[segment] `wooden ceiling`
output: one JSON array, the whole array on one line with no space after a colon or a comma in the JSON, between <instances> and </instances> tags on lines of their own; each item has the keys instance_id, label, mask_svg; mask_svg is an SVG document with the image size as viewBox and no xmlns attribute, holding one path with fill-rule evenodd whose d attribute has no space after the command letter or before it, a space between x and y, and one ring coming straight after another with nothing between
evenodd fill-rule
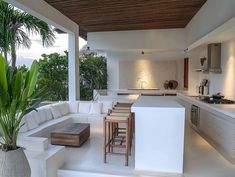
<instances>
[{"instance_id":1,"label":"wooden ceiling","mask_svg":"<svg viewBox=\"0 0 235 177\"><path fill-rule=\"evenodd\" d=\"M79 25L80 27L80 36L86 37L87 32L109 31L130 30L157 29L178 28L184 28L207 0L45 0L50 4Z\"/></svg>"}]
</instances>

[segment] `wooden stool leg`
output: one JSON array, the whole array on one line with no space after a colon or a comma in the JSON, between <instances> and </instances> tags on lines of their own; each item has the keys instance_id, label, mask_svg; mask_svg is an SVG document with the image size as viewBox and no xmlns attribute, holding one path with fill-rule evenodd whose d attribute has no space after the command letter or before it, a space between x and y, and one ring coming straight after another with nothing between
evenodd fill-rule
<instances>
[{"instance_id":1,"label":"wooden stool leg","mask_svg":"<svg viewBox=\"0 0 235 177\"><path fill-rule=\"evenodd\" d=\"M107 128L106 122L104 117L104 124L103 122L104 128L104 163L108 162L107 161L106 157L107 155L106 148L107 140L107 136L106 131L107 133L106 126Z\"/></svg>"},{"instance_id":2,"label":"wooden stool leg","mask_svg":"<svg viewBox=\"0 0 235 177\"><path fill-rule=\"evenodd\" d=\"M110 122L108 122L108 153L110 153L111 149L110 145L111 141L110 143L111 135L111 129Z\"/></svg>"},{"instance_id":3,"label":"wooden stool leg","mask_svg":"<svg viewBox=\"0 0 235 177\"><path fill-rule=\"evenodd\" d=\"M129 150L129 119L127 122L126 138L126 143L125 158L125 166L128 166Z\"/></svg>"},{"instance_id":4,"label":"wooden stool leg","mask_svg":"<svg viewBox=\"0 0 235 177\"><path fill-rule=\"evenodd\" d=\"M130 117L129 120L129 155L131 155L132 141L132 117Z\"/></svg>"},{"instance_id":5,"label":"wooden stool leg","mask_svg":"<svg viewBox=\"0 0 235 177\"><path fill-rule=\"evenodd\" d=\"M113 123L111 123L111 127L112 131L111 129L112 136L111 134L112 141L112 145L114 144L115 143L114 140L115 136L114 138L115 132L115 124ZM112 147L111 145L111 151L113 154L113 146Z\"/></svg>"}]
</instances>

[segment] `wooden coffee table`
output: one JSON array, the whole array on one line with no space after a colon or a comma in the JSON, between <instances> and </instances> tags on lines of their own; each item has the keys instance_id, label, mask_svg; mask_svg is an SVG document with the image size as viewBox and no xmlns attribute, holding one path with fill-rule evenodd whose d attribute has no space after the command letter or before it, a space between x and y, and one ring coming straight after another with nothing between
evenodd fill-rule
<instances>
[{"instance_id":1,"label":"wooden coffee table","mask_svg":"<svg viewBox=\"0 0 235 177\"><path fill-rule=\"evenodd\" d=\"M68 125L67 125L61 128L55 130L51 132L51 144L56 145L72 146L77 147L81 146L89 137L90 135L90 124L84 123L76 123Z\"/></svg>"}]
</instances>

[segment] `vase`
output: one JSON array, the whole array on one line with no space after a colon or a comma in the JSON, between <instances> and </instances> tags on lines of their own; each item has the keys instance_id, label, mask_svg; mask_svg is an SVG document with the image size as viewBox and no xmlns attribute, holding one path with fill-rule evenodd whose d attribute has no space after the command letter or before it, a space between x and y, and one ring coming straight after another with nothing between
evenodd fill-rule
<instances>
[{"instance_id":1,"label":"vase","mask_svg":"<svg viewBox=\"0 0 235 177\"><path fill-rule=\"evenodd\" d=\"M23 148L18 148L18 149L5 152L5 151L0 150L0 177L29 177L31 176L31 172L30 168L29 163L23 150Z\"/></svg>"}]
</instances>

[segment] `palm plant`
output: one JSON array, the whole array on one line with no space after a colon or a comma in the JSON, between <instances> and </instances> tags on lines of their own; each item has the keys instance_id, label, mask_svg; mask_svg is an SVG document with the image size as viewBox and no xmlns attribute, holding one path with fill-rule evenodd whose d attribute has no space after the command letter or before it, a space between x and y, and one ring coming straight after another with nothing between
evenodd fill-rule
<instances>
[{"instance_id":1,"label":"palm plant","mask_svg":"<svg viewBox=\"0 0 235 177\"><path fill-rule=\"evenodd\" d=\"M14 68L16 64L16 48L22 46L28 48L30 48L31 44L31 41L29 37L29 34L38 34L41 36L43 45L47 47L52 45L54 41L55 37L53 30L48 24L37 18L18 9L15 9L12 5L8 4L2 0L0 0L0 17L1 21L0 30L0 47L1 49L4 53L5 57L7 57L7 52L11 51L11 57L12 67Z\"/></svg>"},{"instance_id":2,"label":"palm plant","mask_svg":"<svg viewBox=\"0 0 235 177\"><path fill-rule=\"evenodd\" d=\"M5 151L17 149L17 137L20 129L22 125L21 122L23 116L33 110L35 110L41 101L40 96L41 92L36 92L38 71L38 62L34 61L30 69L25 73L21 70L12 67L8 65L5 59L0 54L0 129L2 133L3 142L2 143L1 149Z\"/></svg>"}]
</instances>

